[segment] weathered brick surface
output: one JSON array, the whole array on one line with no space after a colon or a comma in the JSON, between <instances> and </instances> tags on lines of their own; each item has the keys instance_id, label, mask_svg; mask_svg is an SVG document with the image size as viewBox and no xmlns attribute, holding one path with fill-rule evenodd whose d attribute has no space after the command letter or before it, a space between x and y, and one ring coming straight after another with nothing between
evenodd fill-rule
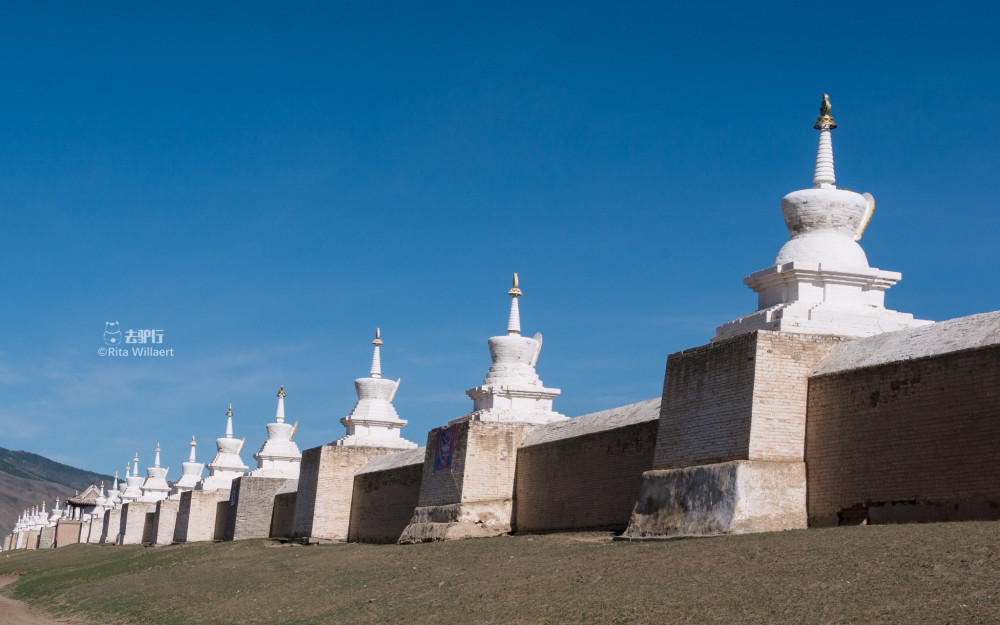
<instances>
[{"instance_id":1,"label":"weathered brick surface","mask_svg":"<svg viewBox=\"0 0 1000 625\"><path fill-rule=\"evenodd\" d=\"M297 480L290 480L288 485L275 495L270 532L270 537L290 538L294 519L294 515L297 496ZM292 482L296 482L296 488L289 490L289 486Z\"/></svg>"},{"instance_id":2,"label":"weathered brick surface","mask_svg":"<svg viewBox=\"0 0 1000 625\"><path fill-rule=\"evenodd\" d=\"M182 493L175 526L174 541L179 543L203 541L222 540L224 533L229 504L230 490L221 490L209 491L195 490Z\"/></svg>"},{"instance_id":3,"label":"weathered brick surface","mask_svg":"<svg viewBox=\"0 0 1000 625\"><path fill-rule=\"evenodd\" d=\"M346 540L349 531L354 475L374 457L399 451L395 449L376 447L326 445L305 450L302 457L292 530L292 537L297 539Z\"/></svg>"},{"instance_id":4,"label":"weathered brick surface","mask_svg":"<svg viewBox=\"0 0 1000 625\"><path fill-rule=\"evenodd\" d=\"M89 524L89 534L87 540L88 543L100 543L102 535L104 521L103 520L103 512L101 515L92 517Z\"/></svg>"},{"instance_id":5,"label":"weathered brick surface","mask_svg":"<svg viewBox=\"0 0 1000 625\"><path fill-rule=\"evenodd\" d=\"M799 461L803 460L808 377L818 361L843 339L836 337L757 331L669 355L667 365L654 465L656 469L678 468L738 460Z\"/></svg>"},{"instance_id":6,"label":"weathered brick surface","mask_svg":"<svg viewBox=\"0 0 1000 625\"><path fill-rule=\"evenodd\" d=\"M994 331L992 344L971 349L957 340L953 321L926 327L920 335L911 333L880 337L877 351L866 357L867 339L861 339L817 369L826 373L810 379L806 455L808 474L808 508L810 525L832 525L841 523L1000 518L1000 426L1000 346L995 344L1000 334ZM921 337L937 343L936 355L885 362L885 355L918 349ZM868 364L878 355L882 363L852 370L849 363ZM948 342L959 342L959 351L939 353ZM895 352L890 341L899 342Z\"/></svg>"},{"instance_id":7,"label":"weathered brick surface","mask_svg":"<svg viewBox=\"0 0 1000 625\"><path fill-rule=\"evenodd\" d=\"M426 449L422 447L417 449L402 451L374 459L355 476L352 501L350 526L348 540L362 542L389 543L396 542L413 515L419 496Z\"/></svg>"},{"instance_id":8,"label":"weathered brick surface","mask_svg":"<svg viewBox=\"0 0 1000 625\"><path fill-rule=\"evenodd\" d=\"M54 547L60 547L80 542L80 535L83 522L78 520L60 520L57 524L56 528L55 543Z\"/></svg>"},{"instance_id":9,"label":"weathered brick surface","mask_svg":"<svg viewBox=\"0 0 1000 625\"><path fill-rule=\"evenodd\" d=\"M180 500L169 499L156 502L156 508L154 520L152 542L156 545L167 545L172 544L176 525L177 516L180 504Z\"/></svg>"},{"instance_id":10,"label":"weathered brick surface","mask_svg":"<svg viewBox=\"0 0 1000 625\"><path fill-rule=\"evenodd\" d=\"M140 502L136 501L125 504L122 509L121 518L121 534L118 543L122 545L147 543L151 542L152 532L156 506L155 502ZM148 513L153 513L153 517L146 518Z\"/></svg>"},{"instance_id":11,"label":"weathered brick surface","mask_svg":"<svg viewBox=\"0 0 1000 625\"><path fill-rule=\"evenodd\" d=\"M49 549L54 547L55 543L55 539L56 527L52 526L46 526L41 528L38 541L38 549Z\"/></svg>"},{"instance_id":12,"label":"weathered brick surface","mask_svg":"<svg viewBox=\"0 0 1000 625\"><path fill-rule=\"evenodd\" d=\"M3 551L10 551L12 548L12 541L14 535L10 534L4 537L3 546Z\"/></svg>"},{"instance_id":13,"label":"weathered brick surface","mask_svg":"<svg viewBox=\"0 0 1000 625\"><path fill-rule=\"evenodd\" d=\"M28 531L27 536L25 547L26 549L33 550L38 549L39 543L39 529L33 529Z\"/></svg>"},{"instance_id":14,"label":"weathered brick surface","mask_svg":"<svg viewBox=\"0 0 1000 625\"><path fill-rule=\"evenodd\" d=\"M587 434L552 440L533 445L525 444L517 452L514 529L518 531L534 531L581 528L625 528L642 485L642 473L652 468L658 424L659 400L651 404L657 414L650 414L645 420Z\"/></svg>"},{"instance_id":15,"label":"weathered brick surface","mask_svg":"<svg viewBox=\"0 0 1000 625\"><path fill-rule=\"evenodd\" d=\"M234 478L224 537L227 541L269 537L271 527L275 496L284 486L289 479L246 476Z\"/></svg>"},{"instance_id":16,"label":"weathered brick surface","mask_svg":"<svg viewBox=\"0 0 1000 625\"><path fill-rule=\"evenodd\" d=\"M116 544L120 531L120 525L121 509L110 509L105 511L102 527L100 542L108 544Z\"/></svg>"}]
</instances>

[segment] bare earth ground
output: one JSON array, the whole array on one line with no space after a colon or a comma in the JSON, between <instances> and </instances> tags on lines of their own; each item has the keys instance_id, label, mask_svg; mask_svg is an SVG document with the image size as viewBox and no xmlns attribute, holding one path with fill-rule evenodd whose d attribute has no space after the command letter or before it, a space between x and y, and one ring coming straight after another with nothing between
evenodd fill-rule
<instances>
[{"instance_id":1,"label":"bare earth ground","mask_svg":"<svg viewBox=\"0 0 1000 625\"><path fill-rule=\"evenodd\" d=\"M0 621L5 625L59 625L59 622L36 610L30 608L24 603L0 594ZM0 590L17 580L16 576L1 576L0 581Z\"/></svg>"},{"instance_id":2,"label":"bare earth ground","mask_svg":"<svg viewBox=\"0 0 1000 625\"><path fill-rule=\"evenodd\" d=\"M879 623L1000 623L1000 521L838 528L650 543L612 542L608 533L527 535L408 546L338 545L303 547L262 540L155 548L75 545L55 550L0 554L0 575L22 574L5 592L61 617L76 616L100 623L263 623L270 624L349 623L584 623L659 624L676 623L804 624Z\"/></svg>"}]
</instances>

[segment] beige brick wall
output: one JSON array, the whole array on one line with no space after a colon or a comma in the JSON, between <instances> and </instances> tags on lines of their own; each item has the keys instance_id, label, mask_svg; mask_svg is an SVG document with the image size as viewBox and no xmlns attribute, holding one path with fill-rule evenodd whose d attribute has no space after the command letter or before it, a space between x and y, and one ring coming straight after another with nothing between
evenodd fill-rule
<instances>
[{"instance_id":1,"label":"beige brick wall","mask_svg":"<svg viewBox=\"0 0 1000 625\"><path fill-rule=\"evenodd\" d=\"M1000 408L1000 347L994 346L955 352L818 376L810 379L806 453L808 476L808 511L811 525L855 523L867 518L870 522L1000 518Z\"/></svg>"},{"instance_id":2,"label":"beige brick wall","mask_svg":"<svg viewBox=\"0 0 1000 625\"><path fill-rule=\"evenodd\" d=\"M224 532L229 503L230 490L203 491L197 490L182 493L178 510L173 542L189 542L222 540Z\"/></svg>"},{"instance_id":3,"label":"beige brick wall","mask_svg":"<svg viewBox=\"0 0 1000 625\"><path fill-rule=\"evenodd\" d=\"M87 540L88 543L100 543L103 527L103 512L102 515L93 517L90 521L90 525L89 534Z\"/></svg>"},{"instance_id":4,"label":"beige brick wall","mask_svg":"<svg viewBox=\"0 0 1000 625\"><path fill-rule=\"evenodd\" d=\"M297 539L346 540L349 530L352 497L355 473L373 458L399 450L375 447L347 446L332 446L328 445L305 450L302 457L292 530L292 537Z\"/></svg>"},{"instance_id":5,"label":"beige brick wall","mask_svg":"<svg viewBox=\"0 0 1000 625\"><path fill-rule=\"evenodd\" d=\"M756 331L673 354L668 357L654 465L659 470L739 460L802 461L809 374L820 359L843 339L835 337Z\"/></svg>"},{"instance_id":6,"label":"beige brick wall","mask_svg":"<svg viewBox=\"0 0 1000 625\"><path fill-rule=\"evenodd\" d=\"M31 550L38 549L39 543L39 530L33 529L34 530L29 530L26 542L25 548Z\"/></svg>"},{"instance_id":7,"label":"beige brick wall","mask_svg":"<svg viewBox=\"0 0 1000 625\"><path fill-rule=\"evenodd\" d=\"M120 523L121 509L110 509L105 511L104 519L102 525L100 543L116 544L120 530Z\"/></svg>"},{"instance_id":8,"label":"beige brick wall","mask_svg":"<svg viewBox=\"0 0 1000 625\"><path fill-rule=\"evenodd\" d=\"M118 544L139 544L151 541L153 517L147 520L147 513L155 513L156 502L130 502L123 506L121 518L122 535Z\"/></svg>"},{"instance_id":9,"label":"beige brick wall","mask_svg":"<svg viewBox=\"0 0 1000 625\"><path fill-rule=\"evenodd\" d=\"M350 526L348 540L361 542L392 543L397 541L411 518L419 498L424 464L422 459L417 462L384 470L358 474L354 480Z\"/></svg>"},{"instance_id":10,"label":"beige brick wall","mask_svg":"<svg viewBox=\"0 0 1000 625\"><path fill-rule=\"evenodd\" d=\"M291 536L297 495L297 491L278 493L275 497L270 532L271 537L289 538Z\"/></svg>"},{"instance_id":11,"label":"beige brick wall","mask_svg":"<svg viewBox=\"0 0 1000 625\"><path fill-rule=\"evenodd\" d=\"M642 473L651 469L655 450L658 421L652 420L582 436L557 440L549 443L523 447L518 450L515 491L515 516L514 529L518 531L535 531L584 528L625 528L642 485Z\"/></svg>"},{"instance_id":12,"label":"beige brick wall","mask_svg":"<svg viewBox=\"0 0 1000 625\"><path fill-rule=\"evenodd\" d=\"M5 552L12 550L12 544L13 534L8 534L10 535L5 536L3 544L3 549Z\"/></svg>"},{"instance_id":13,"label":"beige brick wall","mask_svg":"<svg viewBox=\"0 0 1000 625\"><path fill-rule=\"evenodd\" d=\"M40 529L38 543L38 549L49 549L54 547L56 527L47 526Z\"/></svg>"},{"instance_id":14,"label":"beige brick wall","mask_svg":"<svg viewBox=\"0 0 1000 625\"><path fill-rule=\"evenodd\" d=\"M228 513L224 540L241 540L253 538L267 538L270 534L275 494L284 487L288 479L247 476L241 476L234 480Z\"/></svg>"},{"instance_id":15,"label":"beige brick wall","mask_svg":"<svg viewBox=\"0 0 1000 625\"><path fill-rule=\"evenodd\" d=\"M82 521L72 520L60 520L56 527L55 546L59 547L80 542L80 538L81 528L83 524Z\"/></svg>"},{"instance_id":16,"label":"beige brick wall","mask_svg":"<svg viewBox=\"0 0 1000 625\"><path fill-rule=\"evenodd\" d=\"M173 500L169 499L156 502L156 508L152 540L154 545L168 545L173 543L175 528L180 504L180 500Z\"/></svg>"}]
</instances>

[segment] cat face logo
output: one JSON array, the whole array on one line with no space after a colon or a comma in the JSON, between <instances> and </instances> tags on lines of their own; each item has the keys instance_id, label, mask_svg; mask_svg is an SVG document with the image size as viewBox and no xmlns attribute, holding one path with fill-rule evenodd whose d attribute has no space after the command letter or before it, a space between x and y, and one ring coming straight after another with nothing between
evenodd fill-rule
<instances>
[{"instance_id":1,"label":"cat face logo","mask_svg":"<svg viewBox=\"0 0 1000 625\"><path fill-rule=\"evenodd\" d=\"M122 344L122 338L120 330L119 323L117 322L106 322L106 327L104 333L104 341L107 346L118 346Z\"/></svg>"}]
</instances>

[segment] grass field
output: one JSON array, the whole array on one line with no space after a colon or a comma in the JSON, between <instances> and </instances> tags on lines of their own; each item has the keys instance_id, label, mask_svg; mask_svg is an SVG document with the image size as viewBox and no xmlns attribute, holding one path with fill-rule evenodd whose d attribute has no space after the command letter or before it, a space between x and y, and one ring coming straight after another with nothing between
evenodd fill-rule
<instances>
[{"instance_id":1,"label":"grass field","mask_svg":"<svg viewBox=\"0 0 1000 625\"><path fill-rule=\"evenodd\" d=\"M408 546L344 545L296 546L263 540L154 548L75 545L55 550L0 555L0 573L24 576L6 591L16 598L48 608L53 615L84 617L92 623L261 623L272 624L347 623L575 623L667 624L674 623L804 624L873 623L1000 623L1000 522L832 528L706 539L639 543L613 542L609 533L527 535Z\"/></svg>"}]
</instances>

